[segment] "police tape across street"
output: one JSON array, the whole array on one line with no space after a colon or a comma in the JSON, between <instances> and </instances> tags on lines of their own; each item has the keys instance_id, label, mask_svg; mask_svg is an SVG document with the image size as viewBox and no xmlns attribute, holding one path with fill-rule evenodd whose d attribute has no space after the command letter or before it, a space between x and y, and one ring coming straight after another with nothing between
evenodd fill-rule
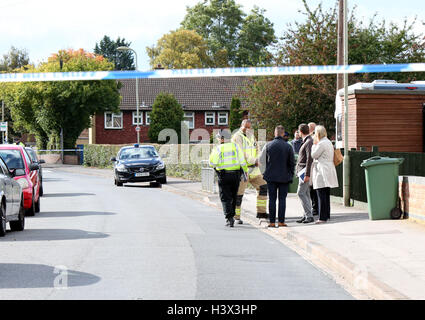
<instances>
[{"instance_id":1,"label":"police tape across street","mask_svg":"<svg viewBox=\"0 0 425 320\"><path fill-rule=\"evenodd\" d=\"M157 70L141 71L92 71L70 72L23 73L6 73L0 74L0 82L29 82L52 81L111 80L146 78L177 78L200 77L216 77L257 76L294 75L329 74L346 74L365 73L388 72L425 72L425 63L407 63L405 64L387 64L365 65L342 65L296 66L260 67L224 68L184 69Z\"/></svg>"}]
</instances>

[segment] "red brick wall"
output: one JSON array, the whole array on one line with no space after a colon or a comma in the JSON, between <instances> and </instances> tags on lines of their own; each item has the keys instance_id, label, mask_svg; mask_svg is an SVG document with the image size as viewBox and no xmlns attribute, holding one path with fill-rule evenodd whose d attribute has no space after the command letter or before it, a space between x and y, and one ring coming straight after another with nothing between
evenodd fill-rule
<instances>
[{"instance_id":1,"label":"red brick wall","mask_svg":"<svg viewBox=\"0 0 425 320\"><path fill-rule=\"evenodd\" d=\"M95 123L96 129L96 144L125 144L137 142L137 134L135 130L136 126L132 124L132 111L123 111L123 129L104 129L104 114L97 114ZM209 132L210 136L214 129L221 129L228 128L228 126L218 126L218 113L215 114L216 117L214 126L209 126L205 125L205 111L195 111L195 128L201 128L205 129ZM141 125L140 138L141 142L149 142L148 131L150 127L145 124ZM143 110L143 123L145 123L145 113ZM197 141L197 137L191 137L193 138ZM190 134L194 131L190 130Z\"/></svg>"},{"instance_id":2,"label":"red brick wall","mask_svg":"<svg viewBox=\"0 0 425 320\"><path fill-rule=\"evenodd\" d=\"M425 208L424 204L425 196L425 177L401 176L399 178L399 182L400 194L402 206L402 211L408 213L409 219L425 224Z\"/></svg>"},{"instance_id":3,"label":"red brick wall","mask_svg":"<svg viewBox=\"0 0 425 320\"><path fill-rule=\"evenodd\" d=\"M208 131L210 136L213 132L213 130L218 129L227 129L229 125L223 126L216 125L218 124L218 112L215 112L215 125L205 125L205 112L203 111L197 111L199 112L195 112L195 123L194 125L196 129L204 129ZM195 139L192 140L198 140L197 137L191 137ZM194 130L190 130L190 135L193 131Z\"/></svg>"}]
</instances>

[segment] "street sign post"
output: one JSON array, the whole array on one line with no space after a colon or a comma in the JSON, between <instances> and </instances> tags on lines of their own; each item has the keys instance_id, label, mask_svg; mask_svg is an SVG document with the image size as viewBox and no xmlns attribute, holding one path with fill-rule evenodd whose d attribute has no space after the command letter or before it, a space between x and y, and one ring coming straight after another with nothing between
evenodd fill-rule
<instances>
[{"instance_id":1,"label":"street sign post","mask_svg":"<svg viewBox=\"0 0 425 320\"><path fill-rule=\"evenodd\" d=\"M8 123L7 121L5 122L0 122L0 132L2 132L2 139L1 143L5 144L8 139Z\"/></svg>"},{"instance_id":2,"label":"street sign post","mask_svg":"<svg viewBox=\"0 0 425 320\"><path fill-rule=\"evenodd\" d=\"M8 122L0 122L0 131L3 132L7 132Z\"/></svg>"}]
</instances>

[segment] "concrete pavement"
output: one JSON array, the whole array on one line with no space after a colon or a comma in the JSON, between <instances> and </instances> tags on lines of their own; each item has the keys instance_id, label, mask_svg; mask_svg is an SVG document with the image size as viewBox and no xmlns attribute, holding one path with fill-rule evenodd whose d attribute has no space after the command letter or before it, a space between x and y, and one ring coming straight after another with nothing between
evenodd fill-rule
<instances>
[{"instance_id":1,"label":"concrete pavement","mask_svg":"<svg viewBox=\"0 0 425 320\"><path fill-rule=\"evenodd\" d=\"M122 187L113 186L111 171L68 166L70 167L43 168L45 196L41 200L41 212L26 219L26 229L22 232L9 232L0 241L0 249L3 253L0 265L0 294L3 299L231 299L239 300L278 299L353 299L350 295L333 280L275 239L248 224L232 229L224 227L224 217L218 209L165 190L180 190L182 184L192 185L183 180L174 180L162 189L144 184L132 184Z\"/></svg>"},{"instance_id":2,"label":"concrete pavement","mask_svg":"<svg viewBox=\"0 0 425 320\"><path fill-rule=\"evenodd\" d=\"M331 222L320 225L309 224L305 225L296 223L302 214L302 206L296 194L289 194L287 200L286 222L290 228L267 229L265 220L260 226L255 216L256 195L254 190L248 190L244 198L242 206L242 219L246 219L267 233L286 244L317 266L328 272L355 296L361 299L425 299L425 232L425 226L406 220L389 220L373 221L369 220L365 204L358 204L351 208L346 208L334 198L332 203ZM188 195L192 197L197 194L206 202L216 206L220 206L218 195L213 195L202 192L200 183L183 183L178 185L177 192L188 191Z\"/></svg>"}]
</instances>

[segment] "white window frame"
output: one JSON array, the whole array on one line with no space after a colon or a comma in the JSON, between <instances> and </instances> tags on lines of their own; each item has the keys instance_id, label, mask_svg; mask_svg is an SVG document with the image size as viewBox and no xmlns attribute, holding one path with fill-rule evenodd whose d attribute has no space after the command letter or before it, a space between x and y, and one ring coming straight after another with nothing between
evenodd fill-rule
<instances>
[{"instance_id":1,"label":"white window frame","mask_svg":"<svg viewBox=\"0 0 425 320\"><path fill-rule=\"evenodd\" d=\"M184 119L187 118L192 118L192 125L190 125L190 122L186 120L184 120L184 121L188 127L190 129L194 129L195 127L195 112L187 111L189 112L184 112Z\"/></svg>"},{"instance_id":2,"label":"white window frame","mask_svg":"<svg viewBox=\"0 0 425 320\"><path fill-rule=\"evenodd\" d=\"M215 124L215 119L216 117L215 112L210 111L206 111L204 116L205 118L205 125L210 126L214 126ZM212 116L212 118L213 122L208 124L207 119L211 118L211 114Z\"/></svg>"},{"instance_id":3,"label":"white window frame","mask_svg":"<svg viewBox=\"0 0 425 320\"><path fill-rule=\"evenodd\" d=\"M104 115L104 128L107 129L123 129L123 112L117 113L109 112L105 112ZM120 127L114 127L114 118L116 118L119 117L121 118L120 125ZM107 120L107 115L111 115L112 119L112 127L107 127L107 123L106 118Z\"/></svg>"},{"instance_id":4,"label":"white window frame","mask_svg":"<svg viewBox=\"0 0 425 320\"><path fill-rule=\"evenodd\" d=\"M221 125L226 125L227 127L228 123L228 116L229 116L228 112L218 112L218 125L223 126ZM220 119L222 119L225 118L225 123L220 123Z\"/></svg>"},{"instance_id":5,"label":"white window frame","mask_svg":"<svg viewBox=\"0 0 425 320\"><path fill-rule=\"evenodd\" d=\"M150 112L152 111L146 111L145 114L145 124L149 126L150 124Z\"/></svg>"},{"instance_id":6,"label":"white window frame","mask_svg":"<svg viewBox=\"0 0 425 320\"><path fill-rule=\"evenodd\" d=\"M132 114L132 123L133 125L137 125L136 120L135 122L136 118L137 111L133 111ZM143 125L143 112L139 110L139 118L140 122L139 125Z\"/></svg>"}]
</instances>

